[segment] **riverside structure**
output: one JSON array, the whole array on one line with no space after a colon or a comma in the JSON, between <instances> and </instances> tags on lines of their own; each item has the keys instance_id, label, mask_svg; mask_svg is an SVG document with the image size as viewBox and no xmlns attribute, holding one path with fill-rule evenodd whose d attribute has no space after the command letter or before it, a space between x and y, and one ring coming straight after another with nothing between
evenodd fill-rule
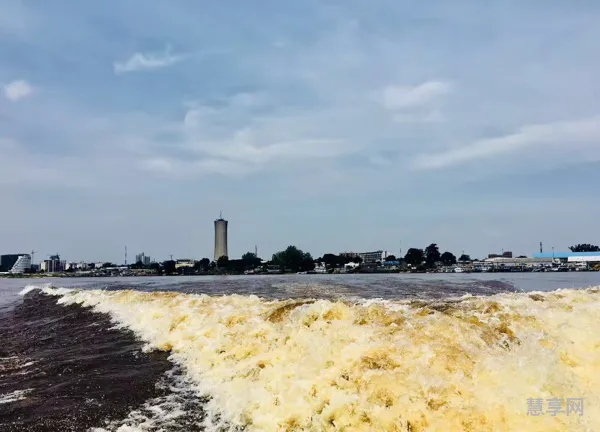
<instances>
[{"instance_id":1,"label":"riverside structure","mask_svg":"<svg viewBox=\"0 0 600 432\"><path fill-rule=\"evenodd\" d=\"M214 255L214 261L216 262L220 257L224 256L228 256L227 235L228 221L223 219L221 214L220 218L214 221L215 234Z\"/></svg>"}]
</instances>

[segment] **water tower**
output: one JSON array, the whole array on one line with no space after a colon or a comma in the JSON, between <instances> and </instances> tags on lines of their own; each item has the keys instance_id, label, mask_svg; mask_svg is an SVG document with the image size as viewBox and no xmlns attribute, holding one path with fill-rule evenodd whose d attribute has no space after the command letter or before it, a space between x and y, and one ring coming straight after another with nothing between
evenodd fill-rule
<instances>
[{"instance_id":1,"label":"water tower","mask_svg":"<svg viewBox=\"0 0 600 432\"><path fill-rule=\"evenodd\" d=\"M215 233L214 258L215 263L221 256L228 256L227 233L228 221L224 220L221 213L220 218L214 221Z\"/></svg>"}]
</instances>

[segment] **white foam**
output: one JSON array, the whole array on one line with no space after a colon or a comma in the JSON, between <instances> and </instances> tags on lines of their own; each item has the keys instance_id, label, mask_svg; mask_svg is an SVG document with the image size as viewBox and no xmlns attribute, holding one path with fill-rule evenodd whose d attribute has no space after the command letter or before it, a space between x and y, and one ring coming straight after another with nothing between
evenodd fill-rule
<instances>
[{"instance_id":1,"label":"white foam","mask_svg":"<svg viewBox=\"0 0 600 432\"><path fill-rule=\"evenodd\" d=\"M5 404L15 402L17 401L26 399L26 395L32 391L34 390L32 389L27 389L25 390L20 390L5 394L0 394L0 404Z\"/></svg>"},{"instance_id":2,"label":"white foam","mask_svg":"<svg viewBox=\"0 0 600 432\"><path fill-rule=\"evenodd\" d=\"M28 285L18 294L22 296L34 291L39 291L48 295L57 296L62 296L74 291L73 289L63 288L54 288L51 283L39 285Z\"/></svg>"},{"instance_id":3,"label":"white foam","mask_svg":"<svg viewBox=\"0 0 600 432\"><path fill-rule=\"evenodd\" d=\"M307 302L300 300L269 301L253 296L213 296L127 291L75 291L62 294L59 304L80 304L110 315L114 321L134 331L150 348L170 351L172 360L183 366L200 394L210 395L205 423L208 429L244 426L248 431L283 430L407 430L536 431L591 430L600 426L600 364L600 340L595 332L600 326L600 296L597 289L531 294L502 294L490 297L469 297L450 302L437 301L421 306L407 302L367 301L361 304L324 300ZM584 398L587 409L584 416L527 416L527 398Z\"/></svg>"}]
</instances>

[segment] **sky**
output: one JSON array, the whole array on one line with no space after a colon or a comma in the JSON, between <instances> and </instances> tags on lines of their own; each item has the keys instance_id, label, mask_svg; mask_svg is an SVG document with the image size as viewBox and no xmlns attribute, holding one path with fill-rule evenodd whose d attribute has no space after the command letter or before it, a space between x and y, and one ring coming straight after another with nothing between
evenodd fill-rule
<instances>
[{"instance_id":1,"label":"sky","mask_svg":"<svg viewBox=\"0 0 600 432\"><path fill-rule=\"evenodd\" d=\"M542 240L546 249L566 250L573 243L599 243L600 191L600 3L594 0L571 2L552 0L486 2L467 0L417 2L397 0L216 1L68 0L0 0L0 253L37 251L36 260L58 252L66 261L123 261L125 245L131 259L141 251L157 259L213 257L214 221L222 211L229 224L229 256L235 258L256 247L263 258L293 244L316 257L328 252L386 250L394 254L435 242L441 250L481 257L506 250L525 255L536 253Z\"/></svg>"}]
</instances>

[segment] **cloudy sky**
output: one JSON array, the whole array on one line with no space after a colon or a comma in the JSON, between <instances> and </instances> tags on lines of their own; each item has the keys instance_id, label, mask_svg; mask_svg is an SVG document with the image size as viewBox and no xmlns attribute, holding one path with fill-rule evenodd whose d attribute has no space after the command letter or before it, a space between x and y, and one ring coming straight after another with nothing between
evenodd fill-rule
<instances>
[{"instance_id":1,"label":"cloudy sky","mask_svg":"<svg viewBox=\"0 0 600 432\"><path fill-rule=\"evenodd\" d=\"M471 0L414 2L395 0L216 1L68 0L0 0L0 253L36 251L39 258L58 251L67 260L122 260L125 244L131 257L142 250L158 259L212 256L213 222L221 210L229 223L230 256L235 257L257 246L262 257L293 244L317 256L327 252L405 249L437 242L441 249L478 256L504 249L523 255L535 252L540 241L561 251L576 242L599 243L600 190L600 3L594 0L572 2L549 0L486 2Z\"/></svg>"}]
</instances>

